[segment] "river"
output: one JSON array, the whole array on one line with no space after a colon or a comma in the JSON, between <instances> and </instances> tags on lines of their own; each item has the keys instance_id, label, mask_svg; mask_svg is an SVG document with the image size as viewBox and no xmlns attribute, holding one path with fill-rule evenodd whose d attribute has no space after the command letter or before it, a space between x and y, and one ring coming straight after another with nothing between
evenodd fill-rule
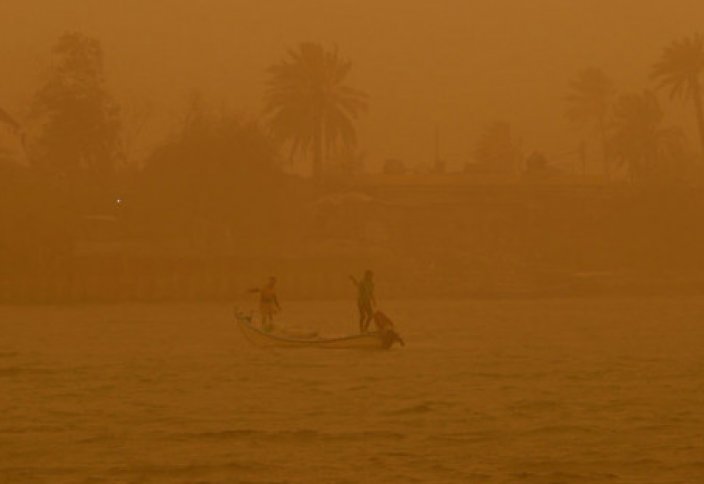
<instances>
[{"instance_id":1,"label":"river","mask_svg":"<svg viewBox=\"0 0 704 484\"><path fill-rule=\"evenodd\" d=\"M0 483L91 483L534 482L704 482L704 298L662 299L599 299L443 301L390 301L383 308L395 321L408 346L387 351L264 350L250 346L233 324L230 304L138 304L75 306L0 307ZM331 333L351 332L356 329L355 308L348 302L285 302L281 322Z\"/></svg>"}]
</instances>

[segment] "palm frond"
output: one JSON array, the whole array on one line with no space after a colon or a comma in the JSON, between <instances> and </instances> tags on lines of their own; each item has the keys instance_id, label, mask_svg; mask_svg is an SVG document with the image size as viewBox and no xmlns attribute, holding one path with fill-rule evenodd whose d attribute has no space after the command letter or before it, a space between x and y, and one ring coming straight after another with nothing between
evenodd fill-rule
<instances>
[{"instance_id":1,"label":"palm frond","mask_svg":"<svg viewBox=\"0 0 704 484\"><path fill-rule=\"evenodd\" d=\"M704 36L697 34L673 42L665 48L660 59L653 67L651 74L652 79L658 81L657 88L662 89L669 88L671 97L689 99L700 83L700 77L704 69Z\"/></svg>"},{"instance_id":2,"label":"palm frond","mask_svg":"<svg viewBox=\"0 0 704 484\"><path fill-rule=\"evenodd\" d=\"M289 50L285 58L268 69L269 78L266 87L264 109L272 134L282 143L290 143L292 156L297 153L308 154L314 147L317 133L322 133L324 139L321 141L326 151L332 150L337 144L347 145L356 143L356 135L353 121L367 108L367 97L365 93L344 84L352 67L352 63L340 57L337 48L326 50L320 43L302 43L295 49Z\"/></svg>"},{"instance_id":3,"label":"palm frond","mask_svg":"<svg viewBox=\"0 0 704 484\"><path fill-rule=\"evenodd\" d=\"M576 124L584 125L592 123L596 125L604 120L609 111L614 92L613 82L599 69L589 68L578 73L577 77L569 82L569 92L565 99L567 106L565 113L566 118Z\"/></svg>"}]
</instances>

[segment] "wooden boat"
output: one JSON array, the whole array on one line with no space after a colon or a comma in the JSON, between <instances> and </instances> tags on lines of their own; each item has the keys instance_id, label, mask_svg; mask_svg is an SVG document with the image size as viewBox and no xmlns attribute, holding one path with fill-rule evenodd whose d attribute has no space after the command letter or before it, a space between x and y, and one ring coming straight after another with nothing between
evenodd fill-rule
<instances>
[{"instance_id":1,"label":"wooden boat","mask_svg":"<svg viewBox=\"0 0 704 484\"><path fill-rule=\"evenodd\" d=\"M335 349L363 349L367 350L378 349L389 349L397 340L391 333L374 332L336 337L322 337L318 336L306 337L296 337L275 331L267 332L254 326L251 321L252 317L236 314L237 324L247 340L258 346L264 347L287 348L312 348Z\"/></svg>"}]
</instances>

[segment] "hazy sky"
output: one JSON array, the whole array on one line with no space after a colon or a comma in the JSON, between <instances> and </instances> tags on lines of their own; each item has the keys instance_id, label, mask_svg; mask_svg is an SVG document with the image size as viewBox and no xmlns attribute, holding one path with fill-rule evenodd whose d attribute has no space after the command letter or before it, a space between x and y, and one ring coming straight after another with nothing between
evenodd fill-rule
<instances>
[{"instance_id":1,"label":"hazy sky","mask_svg":"<svg viewBox=\"0 0 704 484\"><path fill-rule=\"evenodd\" d=\"M669 41L704 29L704 1L693 0L257 0L0 0L0 63L5 74L0 85L0 104L20 115L46 71L52 42L64 31L77 30L100 38L104 45L111 88L121 102L138 105L148 100L156 104L161 120L181 111L188 93L197 88L214 104L224 103L243 113L259 113L266 67L283 56L287 48L307 39L338 45L342 53L354 61L355 68L350 81L370 95L370 111L361 124L360 142L372 163L394 156L418 165L433 159L433 127L440 126L442 154L455 164L470 159L473 144L483 125L494 120L512 121L526 151L539 148L554 157L572 148L579 136L567 130L562 116L566 82L578 70L592 65L604 68L624 90L646 88L649 68Z\"/></svg>"}]
</instances>

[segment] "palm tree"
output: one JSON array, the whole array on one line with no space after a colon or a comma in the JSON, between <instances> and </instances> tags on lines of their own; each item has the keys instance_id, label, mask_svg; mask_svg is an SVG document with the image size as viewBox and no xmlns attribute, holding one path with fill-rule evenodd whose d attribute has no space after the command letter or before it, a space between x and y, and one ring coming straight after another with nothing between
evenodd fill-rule
<instances>
[{"instance_id":1,"label":"palm tree","mask_svg":"<svg viewBox=\"0 0 704 484\"><path fill-rule=\"evenodd\" d=\"M653 66L652 77L660 82L658 88L669 88L671 98L679 97L685 100L691 100L695 110L699 134L702 147L702 153L704 157L704 109L702 97L703 86L700 78L704 70L704 35L696 34L691 37L687 37L681 40L675 41L665 48L660 60Z\"/></svg>"},{"instance_id":2,"label":"palm tree","mask_svg":"<svg viewBox=\"0 0 704 484\"><path fill-rule=\"evenodd\" d=\"M569 82L569 93L567 97L568 106L565 115L570 121L583 126L595 126L600 138L602 150L604 173L608 178L610 170L607 151L607 122L615 92L612 81L598 68L589 68L579 72L576 78Z\"/></svg>"},{"instance_id":3,"label":"palm tree","mask_svg":"<svg viewBox=\"0 0 704 484\"><path fill-rule=\"evenodd\" d=\"M296 50L289 50L287 58L269 68L270 77L265 100L265 113L269 118L270 126L275 137L283 143L290 142L292 158L296 153L312 154L314 179L320 180L323 170L323 157L340 143L347 149L356 146L356 134L354 121L367 106L365 94L346 85L345 80L351 68L351 63L341 58L336 49L328 51L319 43L301 43Z\"/></svg>"},{"instance_id":4,"label":"palm tree","mask_svg":"<svg viewBox=\"0 0 704 484\"><path fill-rule=\"evenodd\" d=\"M610 150L621 164L625 165L632 180L650 180L670 175L678 175L676 163L682 160L684 136L679 128L665 127L662 124L664 116L656 96L650 90L643 93L623 95L618 99L614 107L614 118L613 133L608 141Z\"/></svg>"}]
</instances>

